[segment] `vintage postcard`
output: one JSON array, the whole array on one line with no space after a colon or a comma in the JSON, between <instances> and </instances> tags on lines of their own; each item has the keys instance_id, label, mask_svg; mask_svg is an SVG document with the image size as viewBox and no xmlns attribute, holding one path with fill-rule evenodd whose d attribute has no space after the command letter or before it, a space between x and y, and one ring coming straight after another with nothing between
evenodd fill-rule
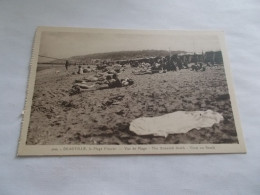
<instances>
[{"instance_id":1,"label":"vintage postcard","mask_svg":"<svg viewBox=\"0 0 260 195\"><path fill-rule=\"evenodd\" d=\"M224 41L224 33L220 31L193 31L94 29L47 27L38 27L36 31L30 67L26 101L18 150L18 156L67 155L168 154L242 153L246 152L243 136L230 73L229 63Z\"/></svg>"}]
</instances>

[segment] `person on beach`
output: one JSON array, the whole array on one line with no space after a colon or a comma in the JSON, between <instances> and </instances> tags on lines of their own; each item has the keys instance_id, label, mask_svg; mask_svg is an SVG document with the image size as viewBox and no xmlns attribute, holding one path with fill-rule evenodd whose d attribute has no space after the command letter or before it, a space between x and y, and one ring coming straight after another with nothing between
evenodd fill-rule
<instances>
[{"instance_id":1,"label":"person on beach","mask_svg":"<svg viewBox=\"0 0 260 195\"><path fill-rule=\"evenodd\" d=\"M70 61L66 60L65 64L66 72L68 70L69 62Z\"/></svg>"},{"instance_id":2,"label":"person on beach","mask_svg":"<svg viewBox=\"0 0 260 195\"><path fill-rule=\"evenodd\" d=\"M76 73L80 74L83 74L83 69L81 65L79 65L78 68L78 72Z\"/></svg>"},{"instance_id":3,"label":"person on beach","mask_svg":"<svg viewBox=\"0 0 260 195\"><path fill-rule=\"evenodd\" d=\"M122 87L122 83L121 82L118 78L117 74L113 74L112 76L112 78L109 74L106 78L108 85L108 87L111 88Z\"/></svg>"}]
</instances>

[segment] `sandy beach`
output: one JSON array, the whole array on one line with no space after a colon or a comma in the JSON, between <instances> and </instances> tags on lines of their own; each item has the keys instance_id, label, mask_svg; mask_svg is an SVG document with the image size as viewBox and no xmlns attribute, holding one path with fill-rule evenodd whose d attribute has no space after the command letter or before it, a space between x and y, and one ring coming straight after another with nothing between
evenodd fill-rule
<instances>
[{"instance_id":1,"label":"sandy beach","mask_svg":"<svg viewBox=\"0 0 260 195\"><path fill-rule=\"evenodd\" d=\"M205 71L192 71L189 69L183 69L178 71L152 74L136 75L131 72L136 69L127 64L123 71L118 75L119 79L129 78L133 80L134 84L129 86L117 88L112 88L100 90L89 90L73 95L70 93L75 81L90 78L96 76L97 72L92 72L81 74L72 74L77 70L77 66L70 66L67 72L64 66L48 66L40 65L37 70L29 128L27 136L27 144L32 145L87 144L115 145L130 144L207 144L238 143L237 135L232 112L228 89L223 65L207 67ZM205 111L209 109L222 114L224 119L218 124L214 124L211 128L193 129L186 133L171 134L166 137L150 135L138 135L129 130L129 124L135 119L141 117L150 117L159 116L177 111ZM94 82L89 82L88 85L98 85Z\"/></svg>"}]
</instances>

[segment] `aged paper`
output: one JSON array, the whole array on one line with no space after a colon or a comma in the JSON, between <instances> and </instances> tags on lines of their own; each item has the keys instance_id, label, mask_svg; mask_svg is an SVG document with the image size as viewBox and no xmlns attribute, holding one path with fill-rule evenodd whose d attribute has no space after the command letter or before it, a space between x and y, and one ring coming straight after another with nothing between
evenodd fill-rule
<instances>
[{"instance_id":1,"label":"aged paper","mask_svg":"<svg viewBox=\"0 0 260 195\"><path fill-rule=\"evenodd\" d=\"M64 155L100 155L129 154L168 154L223 153L245 153L246 150L239 118L224 40L224 33L219 31L185 31L163 30L138 30L92 29L49 27L38 27L36 31L31 60L26 102L23 117L22 127L18 150L18 156Z\"/></svg>"}]
</instances>

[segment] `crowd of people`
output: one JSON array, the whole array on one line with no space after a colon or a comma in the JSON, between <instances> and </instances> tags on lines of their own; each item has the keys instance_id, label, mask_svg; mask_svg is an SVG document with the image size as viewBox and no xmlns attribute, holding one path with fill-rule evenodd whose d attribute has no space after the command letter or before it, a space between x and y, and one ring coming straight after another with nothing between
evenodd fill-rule
<instances>
[{"instance_id":1,"label":"crowd of people","mask_svg":"<svg viewBox=\"0 0 260 195\"><path fill-rule=\"evenodd\" d=\"M183 69L190 69L195 71L199 71L200 70L204 71L207 66L214 66L216 62L212 61L210 62L199 58L195 58L191 61L189 58L176 55L172 55L174 56L157 57L152 59L141 61L143 60L132 62L131 61L132 66L136 67L140 67L146 69L150 69L152 73L153 72L164 71L164 72L169 71L175 71Z\"/></svg>"},{"instance_id":2,"label":"crowd of people","mask_svg":"<svg viewBox=\"0 0 260 195\"><path fill-rule=\"evenodd\" d=\"M76 83L75 86L84 89L94 88L97 89L102 89L122 87L131 85L135 82L129 78L118 79L118 74L124 70L124 66L129 65L134 68L133 74L145 74L164 73L170 71L178 71L184 69L189 69L192 71L205 71L207 67L216 65L215 64L214 60L210 62L204 59L194 55L191 59L186 56L171 55L173 56L160 56L152 58L146 58L135 60L128 60L107 64L104 62L95 68L95 70L90 68L90 66L84 68L80 65L78 65L78 70L73 73L76 74L82 74L86 72L92 71L96 71L96 76L101 73L101 77L96 79L94 85L87 85L84 80L82 83ZM65 67L68 72L70 64L68 60L65 63Z\"/></svg>"}]
</instances>

